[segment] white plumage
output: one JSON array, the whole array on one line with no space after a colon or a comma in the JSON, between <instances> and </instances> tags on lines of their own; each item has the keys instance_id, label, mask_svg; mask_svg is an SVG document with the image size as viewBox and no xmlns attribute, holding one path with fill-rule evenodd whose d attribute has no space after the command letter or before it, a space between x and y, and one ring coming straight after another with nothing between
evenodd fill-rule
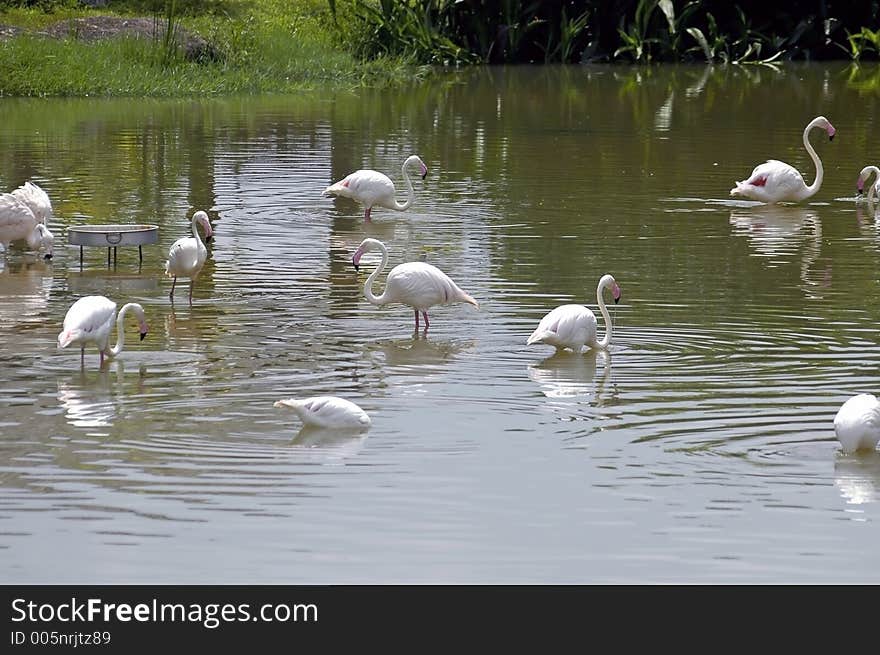
<instances>
[{"instance_id":1,"label":"white plumage","mask_svg":"<svg viewBox=\"0 0 880 655\"><path fill-rule=\"evenodd\" d=\"M46 207L37 207L37 211L17 194L20 189L10 194L0 194L0 241L5 251L8 251L10 242L25 240L31 249L45 249L45 259L51 259L53 255L54 236L48 228L44 219L39 218L46 215ZM47 213L51 216L51 205Z\"/></svg>"},{"instance_id":2,"label":"white plumage","mask_svg":"<svg viewBox=\"0 0 880 655\"><path fill-rule=\"evenodd\" d=\"M11 194L17 198L31 209L37 220L48 227L49 221L53 216L53 209L48 194L39 186L30 182L25 182L25 184L14 190Z\"/></svg>"},{"instance_id":3,"label":"white plumage","mask_svg":"<svg viewBox=\"0 0 880 655\"><path fill-rule=\"evenodd\" d=\"M85 346L89 344L96 345L100 353L100 364L103 364L104 357L114 357L122 351L124 346L124 317L130 311L134 311L138 320L141 341L146 335L148 330L142 305L135 303L126 303L116 317L117 304L105 297L96 295L80 298L70 307L65 317L62 330L58 337L58 348L65 348L71 345L79 346L83 357ZM110 333L115 319L116 318L117 332L117 341L114 347L108 349Z\"/></svg>"},{"instance_id":4,"label":"white plumage","mask_svg":"<svg viewBox=\"0 0 880 655\"><path fill-rule=\"evenodd\" d=\"M183 237L174 242L169 250L168 258L165 265L165 274L173 278L172 288L169 294L173 302L174 290L178 276L190 278L189 302L192 303L192 296L194 283L207 259L207 249L200 237L197 225L201 225L205 233L205 238L207 242L213 237L213 232L207 213L203 211L196 211L191 221L193 237Z\"/></svg>"},{"instance_id":5,"label":"white plumage","mask_svg":"<svg viewBox=\"0 0 880 655\"><path fill-rule=\"evenodd\" d=\"M880 401L872 394L863 393L850 398L841 406L834 419L834 426L836 435L845 453L851 453L861 450L873 450L880 441Z\"/></svg>"},{"instance_id":6,"label":"white plumage","mask_svg":"<svg viewBox=\"0 0 880 655\"><path fill-rule=\"evenodd\" d=\"M597 319L590 309L582 305L570 304L557 307L544 316L535 330L526 341L527 345L541 343L554 346L558 349L569 349L579 353L584 346L606 350L612 341L612 324L603 299L603 290L610 287L615 304L619 301L621 294L620 289L612 275L606 274L600 279L597 289L597 301L606 326L606 332L602 340L597 340Z\"/></svg>"},{"instance_id":7,"label":"white plumage","mask_svg":"<svg viewBox=\"0 0 880 655\"><path fill-rule=\"evenodd\" d=\"M820 127L828 133L829 139L833 139L836 131L832 124L822 115L812 120L806 127L803 133L803 143L816 168L816 177L812 185L807 186L800 172L790 165L777 160L770 160L755 167L747 180L737 181L735 187L730 190L730 195L736 197L744 197L766 203L787 202L797 202L813 196L820 188L823 180L824 171L822 163L808 139L809 131L815 127Z\"/></svg>"},{"instance_id":8,"label":"white plumage","mask_svg":"<svg viewBox=\"0 0 880 655\"><path fill-rule=\"evenodd\" d=\"M303 399L297 399L291 398L274 402L274 407L284 407L292 409L302 421L304 425L322 428L351 429L365 429L371 426L371 419L365 411L353 402L334 396L317 396Z\"/></svg>"},{"instance_id":9,"label":"white plumage","mask_svg":"<svg viewBox=\"0 0 880 655\"><path fill-rule=\"evenodd\" d=\"M376 239L368 238L363 240L353 256L352 261L357 270L362 254L374 250L380 250L383 260L368 278L364 287L364 294L367 300L376 305L399 303L412 307L415 313L415 330L419 329L419 312L423 314L426 330L429 326L427 310L432 306L460 302L469 303L479 308L478 302L461 288L448 276L438 268L424 262L408 262L396 266L388 273L385 289L380 296L375 296L372 291L372 285L375 279L384 269L388 261L388 253L384 244Z\"/></svg>"},{"instance_id":10,"label":"white plumage","mask_svg":"<svg viewBox=\"0 0 880 655\"><path fill-rule=\"evenodd\" d=\"M868 165L861 170L857 181L857 190L859 194L863 193L865 183L872 173L875 175L874 183L870 184L868 189L867 200L869 204L874 202L875 198L880 194L880 168L873 165Z\"/></svg>"},{"instance_id":11,"label":"white plumage","mask_svg":"<svg viewBox=\"0 0 880 655\"><path fill-rule=\"evenodd\" d=\"M408 209L413 203L415 198L413 186L407 169L410 164L417 164L423 180L427 174L427 168L418 155L411 155L402 166L402 172L408 191L408 198L402 203L398 202L395 197L396 190L393 181L385 174L369 169L364 169L353 172L341 180L327 187L321 194L326 197L333 195L351 198L365 205L365 221L370 221L372 206L379 206L400 211Z\"/></svg>"}]
</instances>

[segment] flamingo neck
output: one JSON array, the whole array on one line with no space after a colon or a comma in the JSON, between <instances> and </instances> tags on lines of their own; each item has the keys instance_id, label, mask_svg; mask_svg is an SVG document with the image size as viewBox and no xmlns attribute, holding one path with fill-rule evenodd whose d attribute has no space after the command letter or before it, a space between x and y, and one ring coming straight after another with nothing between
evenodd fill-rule
<instances>
[{"instance_id":1,"label":"flamingo neck","mask_svg":"<svg viewBox=\"0 0 880 655\"><path fill-rule=\"evenodd\" d=\"M812 128L817 126L812 121L805 129L803 133L803 141L805 148L813 161L816 168L816 176L813 184L807 186L805 192L801 194L801 200L812 196L820 189L824 175L824 169L822 163L815 150L812 146L809 140L809 134Z\"/></svg>"},{"instance_id":2,"label":"flamingo neck","mask_svg":"<svg viewBox=\"0 0 880 655\"><path fill-rule=\"evenodd\" d=\"M387 289L386 283L386 290L379 296L375 296L372 291L372 286L374 281L387 265L388 257L387 249L383 243L377 242L380 251L382 255L382 259L378 267L370 274L365 283L364 290L364 294L367 300L373 304L378 305L385 305L388 301L386 297Z\"/></svg>"},{"instance_id":3,"label":"flamingo neck","mask_svg":"<svg viewBox=\"0 0 880 655\"><path fill-rule=\"evenodd\" d=\"M402 173L407 189L408 195L406 200L401 204L395 197L393 200L396 211L403 211L409 208L415 200L413 185L407 169L408 159L402 166Z\"/></svg>"},{"instance_id":4,"label":"flamingo neck","mask_svg":"<svg viewBox=\"0 0 880 655\"><path fill-rule=\"evenodd\" d=\"M124 318L130 309L134 309L142 323L144 320L144 314L142 308L137 303L126 303L121 309L118 315L116 323L117 331L117 341L115 346L110 349L109 355L113 357L117 356L124 349Z\"/></svg>"},{"instance_id":5,"label":"flamingo neck","mask_svg":"<svg viewBox=\"0 0 880 655\"><path fill-rule=\"evenodd\" d=\"M197 242L199 251L203 250L207 251L206 247L201 239L198 228L198 222L197 215L194 215L192 221L192 229L193 235Z\"/></svg>"},{"instance_id":6,"label":"flamingo neck","mask_svg":"<svg viewBox=\"0 0 880 655\"><path fill-rule=\"evenodd\" d=\"M595 344L598 348L606 350L611 343L612 339L613 325L604 301L603 294L604 286L600 284L597 290L597 300L599 308L604 320L606 329L603 338Z\"/></svg>"},{"instance_id":7,"label":"flamingo neck","mask_svg":"<svg viewBox=\"0 0 880 655\"><path fill-rule=\"evenodd\" d=\"M868 192L867 196L867 200L869 204L873 204L875 199L876 187L877 184L880 184L880 169L876 166L869 166L870 173L874 173L875 177L870 183Z\"/></svg>"}]
</instances>

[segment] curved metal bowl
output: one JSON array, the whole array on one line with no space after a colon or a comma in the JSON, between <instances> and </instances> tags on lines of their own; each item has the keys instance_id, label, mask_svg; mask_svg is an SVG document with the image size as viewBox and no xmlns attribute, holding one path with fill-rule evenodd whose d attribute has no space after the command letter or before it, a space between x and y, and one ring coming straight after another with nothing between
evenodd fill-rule
<instances>
[{"instance_id":1,"label":"curved metal bowl","mask_svg":"<svg viewBox=\"0 0 880 655\"><path fill-rule=\"evenodd\" d=\"M70 227L67 232L69 244L87 246L102 246L107 247L154 244L158 242L158 226L146 224L126 225L90 225Z\"/></svg>"}]
</instances>

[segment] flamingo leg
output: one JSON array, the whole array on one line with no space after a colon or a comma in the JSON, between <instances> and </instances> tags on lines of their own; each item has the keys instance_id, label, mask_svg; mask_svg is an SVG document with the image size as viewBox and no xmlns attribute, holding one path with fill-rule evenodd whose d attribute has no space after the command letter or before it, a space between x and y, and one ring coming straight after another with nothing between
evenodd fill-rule
<instances>
[{"instance_id":1,"label":"flamingo leg","mask_svg":"<svg viewBox=\"0 0 880 655\"><path fill-rule=\"evenodd\" d=\"M367 206L365 210L365 222L370 222L371 218L371 207Z\"/></svg>"},{"instance_id":2,"label":"flamingo leg","mask_svg":"<svg viewBox=\"0 0 880 655\"><path fill-rule=\"evenodd\" d=\"M426 311L422 312L424 318L425 326L425 330L429 329L429 324L428 315Z\"/></svg>"},{"instance_id":3,"label":"flamingo leg","mask_svg":"<svg viewBox=\"0 0 880 655\"><path fill-rule=\"evenodd\" d=\"M173 300L173 296L176 283L177 276L174 276L171 290L169 295Z\"/></svg>"},{"instance_id":4,"label":"flamingo leg","mask_svg":"<svg viewBox=\"0 0 880 655\"><path fill-rule=\"evenodd\" d=\"M84 367L84 355L85 347L81 348L81 367Z\"/></svg>"},{"instance_id":5,"label":"flamingo leg","mask_svg":"<svg viewBox=\"0 0 880 655\"><path fill-rule=\"evenodd\" d=\"M419 327L419 314L418 310L414 310L415 322L415 330L418 331Z\"/></svg>"},{"instance_id":6,"label":"flamingo leg","mask_svg":"<svg viewBox=\"0 0 880 655\"><path fill-rule=\"evenodd\" d=\"M100 358L99 363L99 367L103 366L104 360L104 351L102 350L100 351L99 352Z\"/></svg>"},{"instance_id":7,"label":"flamingo leg","mask_svg":"<svg viewBox=\"0 0 880 655\"><path fill-rule=\"evenodd\" d=\"M192 297L194 284L194 280L192 278L189 293L189 303L191 306L192 302Z\"/></svg>"}]
</instances>

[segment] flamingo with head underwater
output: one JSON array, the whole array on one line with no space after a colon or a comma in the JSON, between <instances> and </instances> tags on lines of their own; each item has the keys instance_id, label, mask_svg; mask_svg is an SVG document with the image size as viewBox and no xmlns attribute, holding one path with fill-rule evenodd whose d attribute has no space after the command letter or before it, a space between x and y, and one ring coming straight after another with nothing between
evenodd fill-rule
<instances>
[{"instance_id":1,"label":"flamingo with head underwater","mask_svg":"<svg viewBox=\"0 0 880 655\"><path fill-rule=\"evenodd\" d=\"M81 361L84 361L85 345L94 344L99 348L101 366L105 357L116 357L124 348L124 318L129 311L133 311L138 319L140 339L144 339L148 330L142 305L135 303L126 303L116 316L116 303L103 296L95 295L81 298L71 305L65 317L62 330L58 337L58 348L65 348L71 345L79 346L81 350ZM116 345L109 349L109 338L114 321L116 317L117 339Z\"/></svg>"},{"instance_id":2,"label":"flamingo with head underwater","mask_svg":"<svg viewBox=\"0 0 880 655\"><path fill-rule=\"evenodd\" d=\"M827 131L830 141L834 138L836 131L832 124L823 116L818 116L807 125L803 133L803 143L816 168L816 176L813 184L807 186L800 172L789 164L776 160L770 160L755 167L747 180L737 181L735 187L730 190L730 196L748 198L770 204L781 202L799 202L812 196L820 189L824 174L822 163L808 138L809 132L815 127L819 127Z\"/></svg>"},{"instance_id":3,"label":"flamingo with head underwater","mask_svg":"<svg viewBox=\"0 0 880 655\"><path fill-rule=\"evenodd\" d=\"M380 265L371 273L364 285L364 295L369 302L379 306L391 303L399 303L413 307L415 318L415 329L419 330L419 312L423 314L426 331L429 327L427 310L432 306L460 302L469 303L479 308L478 302L461 288L448 276L438 268L425 262L409 262L397 265L388 273L385 289L380 296L373 295L372 286L375 279L386 267L388 260L388 253L384 244L377 239L367 238L362 241L352 258L353 265L358 270L361 257L366 252L377 250L381 252L382 258Z\"/></svg>"},{"instance_id":4,"label":"flamingo with head underwater","mask_svg":"<svg viewBox=\"0 0 880 655\"><path fill-rule=\"evenodd\" d=\"M207 213L203 211L198 211L193 215L191 223L193 236L181 238L174 242L169 250L168 258L165 265L165 272L167 276L173 277L172 287L169 295L172 301L177 278L181 276L190 278L189 302L192 303L192 296L194 283L205 263L208 255L207 248L201 239L198 230L200 224L205 234L205 241L210 241L213 235L213 231Z\"/></svg>"},{"instance_id":5,"label":"flamingo with head underwater","mask_svg":"<svg viewBox=\"0 0 880 655\"><path fill-rule=\"evenodd\" d=\"M363 430L369 428L371 424L371 420L367 413L355 403L336 396L315 396L310 398L298 399L292 398L275 401L274 407L292 409L302 421L305 426L329 429L348 429Z\"/></svg>"},{"instance_id":6,"label":"flamingo with head underwater","mask_svg":"<svg viewBox=\"0 0 880 655\"><path fill-rule=\"evenodd\" d=\"M870 451L875 449L880 439L880 402L873 394L861 393L850 398L840 407L834 419L834 426L836 435L845 453L854 453L858 451Z\"/></svg>"},{"instance_id":7,"label":"flamingo with head underwater","mask_svg":"<svg viewBox=\"0 0 880 655\"><path fill-rule=\"evenodd\" d=\"M398 202L395 197L396 191L393 181L386 175L377 171L369 169L358 170L350 174L341 180L327 187L322 193L325 198L333 195L351 198L365 205L365 221L369 222L371 218L371 210L373 206L379 206L400 211L404 211L410 207L414 201L415 197L413 186L408 171L408 167L414 164L418 165L420 174L423 180L427 174L427 168L419 156L413 154L405 160L402 166L402 172L408 191L408 198L403 202Z\"/></svg>"},{"instance_id":8,"label":"flamingo with head underwater","mask_svg":"<svg viewBox=\"0 0 880 655\"><path fill-rule=\"evenodd\" d=\"M607 273L601 277L597 287L597 299L599 308L605 322L606 329L604 337L597 341L597 320L593 312L587 307L576 304L569 304L556 307L543 317L538 326L526 341L527 345L541 343L554 346L557 350L570 349L575 352L580 352L584 347L605 350L611 345L613 326L603 298L603 290L610 288L615 303L619 302L621 295L620 289L613 276Z\"/></svg>"}]
</instances>

